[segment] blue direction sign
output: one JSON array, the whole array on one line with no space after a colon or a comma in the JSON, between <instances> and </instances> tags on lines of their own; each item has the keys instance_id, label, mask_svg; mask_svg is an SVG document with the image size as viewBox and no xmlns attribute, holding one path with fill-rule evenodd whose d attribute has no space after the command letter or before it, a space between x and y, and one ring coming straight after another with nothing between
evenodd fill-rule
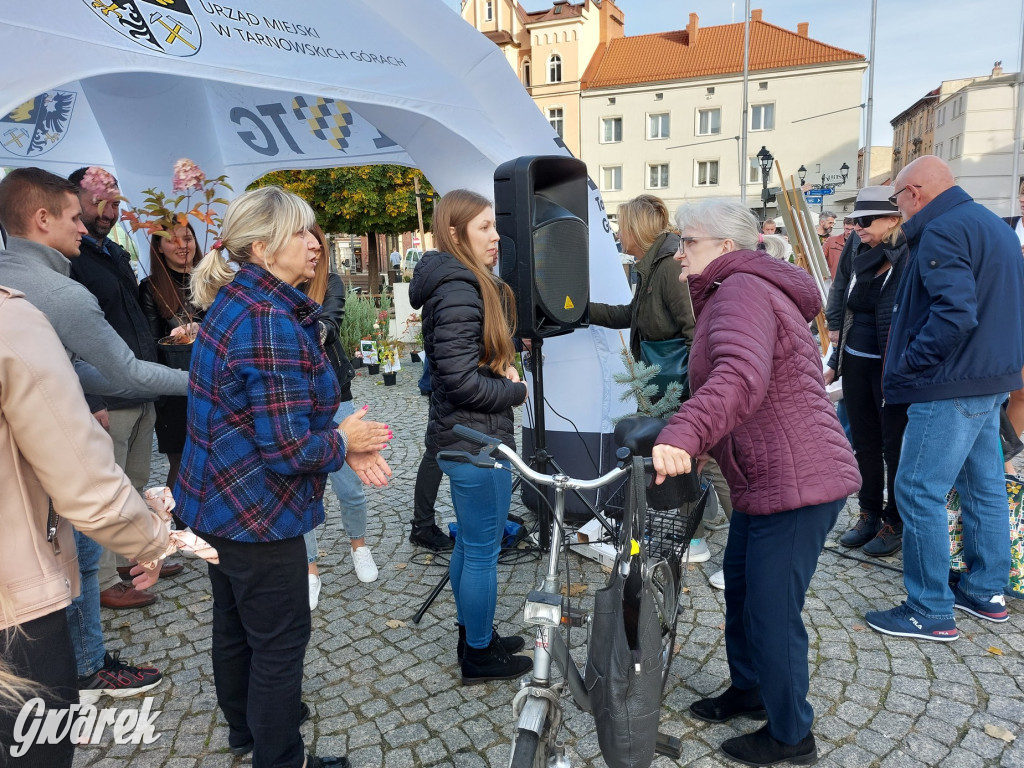
<instances>
[{"instance_id":1,"label":"blue direction sign","mask_svg":"<svg viewBox=\"0 0 1024 768\"><path fill-rule=\"evenodd\" d=\"M835 195L835 188L824 188L824 189L817 191L816 194L821 195Z\"/></svg>"},{"instance_id":2,"label":"blue direction sign","mask_svg":"<svg viewBox=\"0 0 1024 768\"><path fill-rule=\"evenodd\" d=\"M805 193L805 198L808 205L819 205L823 203L823 197L817 193L813 194L809 194Z\"/></svg>"}]
</instances>

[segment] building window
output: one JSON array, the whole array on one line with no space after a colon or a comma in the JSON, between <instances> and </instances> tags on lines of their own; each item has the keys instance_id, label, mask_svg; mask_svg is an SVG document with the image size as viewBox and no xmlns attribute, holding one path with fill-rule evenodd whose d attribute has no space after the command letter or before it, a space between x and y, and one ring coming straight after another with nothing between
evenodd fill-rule
<instances>
[{"instance_id":1,"label":"building window","mask_svg":"<svg viewBox=\"0 0 1024 768\"><path fill-rule=\"evenodd\" d=\"M768 82L766 81L760 81L758 85L759 90L767 90L768 88Z\"/></svg>"},{"instance_id":2,"label":"building window","mask_svg":"<svg viewBox=\"0 0 1024 768\"><path fill-rule=\"evenodd\" d=\"M526 87L531 87L531 65L530 60L525 60L523 66L523 80Z\"/></svg>"},{"instance_id":3,"label":"building window","mask_svg":"<svg viewBox=\"0 0 1024 768\"><path fill-rule=\"evenodd\" d=\"M749 158L749 162L748 183L762 183L762 175L759 161L757 157L754 156ZM769 184L772 183L775 171L774 165L768 176Z\"/></svg>"},{"instance_id":4,"label":"building window","mask_svg":"<svg viewBox=\"0 0 1024 768\"><path fill-rule=\"evenodd\" d=\"M961 147L961 136L958 135L951 138L949 142L949 159L951 160L958 157L962 154Z\"/></svg>"},{"instance_id":5,"label":"building window","mask_svg":"<svg viewBox=\"0 0 1024 768\"><path fill-rule=\"evenodd\" d=\"M670 117L669 113L659 113L648 115L649 128L648 139L666 139L670 137Z\"/></svg>"},{"instance_id":6,"label":"building window","mask_svg":"<svg viewBox=\"0 0 1024 768\"><path fill-rule=\"evenodd\" d=\"M562 81L562 64L560 56L557 54L553 54L550 58L548 64L548 83L558 83Z\"/></svg>"},{"instance_id":7,"label":"building window","mask_svg":"<svg viewBox=\"0 0 1024 768\"><path fill-rule=\"evenodd\" d=\"M713 96L715 93L715 87L707 87L706 90L706 96Z\"/></svg>"},{"instance_id":8,"label":"building window","mask_svg":"<svg viewBox=\"0 0 1024 768\"><path fill-rule=\"evenodd\" d=\"M719 163L716 159L715 161L697 161L696 166L696 186L709 186L718 185Z\"/></svg>"},{"instance_id":9,"label":"building window","mask_svg":"<svg viewBox=\"0 0 1024 768\"><path fill-rule=\"evenodd\" d=\"M721 109L719 108L698 110L698 135L712 135L721 133Z\"/></svg>"},{"instance_id":10,"label":"building window","mask_svg":"<svg viewBox=\"0 0 1024 768\"><path fill-rule=\"evenodd\" d=\"M663 164L648 164L648 189L661 189L669 187L669 165L665 163Z\"/></svg>"},{"instance_id":11,"label":"building window","mask_svg":"<svg viewBox=\"0 0 1024 768\"><path fill-rule=\"evenodd\" d=\"M945 122L945 106L944 108L939 109L936 116L936 126L941 127Z\"/></svg>"},{"instance_id":12,"label":"building window","mask_svg":"<svg viewBox=\"0 0 1024 768\"><path fill-rule=\"evenodd\" d=\"M661 92L656 92L654 96L656 100L661 101L659 100L663 100L663 93Z\"/></svg>"},{"instance_id":13,"label":"building window","mask_svg":"<svg viewBox=\"0 0 1024 768\"><path fill-rule=\"evenodd\" d=\"M560 138L564 138L564 116L563 109L558 107L553 107L547 109L548 121Z\"/></svg>"},{"instance_id":14,"label":"building window","mask_svg":"<svg viewBox=\"0 0 1024 768\"><path fill-rule=\"evenodd\" d=\"M493 0L487 0L485 3L485 21L493 21Z\"/></svg>"},{"instance_id":15,"label":"building window","mask_svg":"<svg viewBox=\"0 0 1024 768\"><path fill-rule=\"evenodd\" d=\"M944 144L943 142L938 142L935 147L934 155L941 158L943 150Z\"/></svg>"},{"instance_id":16,"label":"building window","mask_svg":"<svg viewBox=\"0 0 1024 768\"><path fill-rule=\"evenodd\" d=\"M754 131L773 130L775 126L775 107L774 103L769 103L765 104L757 104L751 105L751 115L750 130Z\"/></svg>"},{"instance_id":17,"label":"building window","mask_svg":"<svg viewBox=\"0 0 1024 768\"><path fill-rule=\"evenodd\" d=\"M616 97L609 97L608 100L608 105L615 105L616 103Z\"/></svg>"},{"instance_id":18,"label":"building window","mask_svg":"<svg viewBox=\"0 0 1024 768\"><path fill-rule=\"evenodd\" d=\"M601 191L622 191L622 166L603 166L601 169Z\"/></svg>"},{"instance_id":19,"label":"building window","mask_svg":"<svg viewBox=\"0 0 1024 768\"><path fill-rule=\"evenodd\" d=\"M622 117L611 117L609 118L602 118L602 122L601 143L616 143L622 141Z\"/></svg>"}]
</instances>

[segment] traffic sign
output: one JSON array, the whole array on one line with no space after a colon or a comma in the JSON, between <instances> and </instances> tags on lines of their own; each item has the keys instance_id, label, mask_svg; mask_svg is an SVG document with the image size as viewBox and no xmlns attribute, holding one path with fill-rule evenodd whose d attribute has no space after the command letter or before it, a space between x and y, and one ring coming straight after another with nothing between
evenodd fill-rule
<instances>
[{"instance_id":1,"label":"traffic sign","mask_svg":"<svg viewBox=\"0 0 1024 768\"><path fill-rule=\"evenodd\" d=\"M805 193L806 201L808 205L819 205L823 203L823 197L818 193L813 194L809 194Z\"/></svg>"},{"instance_id":2,"label":"traffic sign","mask_svg":"<svg viewBox=\"0 0 1024 768\"><path fill-rule=\"evenodd\" d=\"M835 195L835 188L825 188L817 191L816 194L821 195Z\"/></svg>"}]
</instances>

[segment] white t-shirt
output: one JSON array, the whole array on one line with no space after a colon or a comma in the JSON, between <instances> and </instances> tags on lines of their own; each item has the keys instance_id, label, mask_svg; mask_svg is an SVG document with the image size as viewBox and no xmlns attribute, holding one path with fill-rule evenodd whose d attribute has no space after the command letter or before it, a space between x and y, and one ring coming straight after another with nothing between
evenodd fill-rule
<instances>
[{"instance_id":1,"label":"white t-shirt","mask_svg":"<svg viewBox=\"0 0 1024 768\"><path fill-rule=\"evenodd\" d=\"M1024 216L1022 216L1020 220L1018 220L1015 231L1023 248L1024 246Z\"/></svg>"}]
</instances>

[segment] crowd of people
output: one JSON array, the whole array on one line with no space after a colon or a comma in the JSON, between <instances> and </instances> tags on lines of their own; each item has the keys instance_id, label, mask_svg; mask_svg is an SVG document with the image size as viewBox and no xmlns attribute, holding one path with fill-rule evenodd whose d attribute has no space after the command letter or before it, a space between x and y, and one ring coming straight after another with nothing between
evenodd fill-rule
<instances>
[{"instance_id":1,"label":"crowd of people","mask_svg":"<svg viewBox=\"0 0 1024 768\"><path fill-rule=\"evenodd\" d=\"M308 203L277 186L251 190L230 201L213 250L200 255L193 227L176 219L150 239L149 275L138 284L128 254L108 236L119 215L116 179L104 198L82 181L100 169L79 169L67 179L26 167L0 180L0 222L9 236L0 265L0 472L19 500L2 506L5 533L0 561L0 739L11 732L20 702L39 694L50 708L142 693L161 683L161 671L124 660L104 647L100 606L124 610L154 602L147 589L182 567L167 561L169 528L143 501L154 434L167 459L177 518L217 551L208 568L213 603L211 656L218 704L228 725L227 748L257 766L347 766L346 757L307 754L299 729L311 712L302 699L303 664L320 587L315 530L323 521L327 480L338 497L356 578L371 583L379 574L366 539L366 485L386 485L391 472L382 454L394 433L352 403L353 368L338 337L345 310L345 285L328 268L326 240ZM724 592L729 686L689 705L694 718L719 724L741 715L766 720L762 728L724 741L723 753L749 765L816 760L803 604L824 543L849 496L856 494L860 513L839 544L879 557L903 550L905 602L866 614L867 625L887 635L948 642L957 638L954 608L991 622L1005 621L1010 541L999 417L1024 431L1024 225L1001 221L956 186L947 164L929 155L906 165L892 185L862 188L840 236L830 236L834 215L818 222L833 276L826 312L833 351L825 367L809 324L823 308L819 284L787 260L784 240L740 203L718 200L683 205L672 219L663 201L646 194L618 211L623 251L635 258L634 296L627 305L590 304L593 324L630 330L630 353L642 360L645 342L678 342L688 357L687 390L653 449L657 480L701 470L713 485L729 522L722 569L710 581ZM499 240L492 203L475 192L454 189L439 199L432 218L437 249L422 256L409 289L413 307L422 311L430 404L411 540L433 550L449 549L457 628L452 636L463 685L518 679L532 667L522 636L501 636L495 625L497 562L512 496L510 475L436 457L441 450L476 450L453 431L467 425L515 447L514 412L529 396L515 365L516 302L496 272ZM961 496L966 572L950 586L946 493L955 486ZM454 542L437 527L433 506L442 474L448 478L459 533ZM68 740L32 746L23 765L70 766L74 745ZM842 382L850 439L825 389L833 379ZM191 341L188 370L178 369L160 345ZM711 558L701 529L690 545L693 560Z\"/></svg>"}]
</instances>

